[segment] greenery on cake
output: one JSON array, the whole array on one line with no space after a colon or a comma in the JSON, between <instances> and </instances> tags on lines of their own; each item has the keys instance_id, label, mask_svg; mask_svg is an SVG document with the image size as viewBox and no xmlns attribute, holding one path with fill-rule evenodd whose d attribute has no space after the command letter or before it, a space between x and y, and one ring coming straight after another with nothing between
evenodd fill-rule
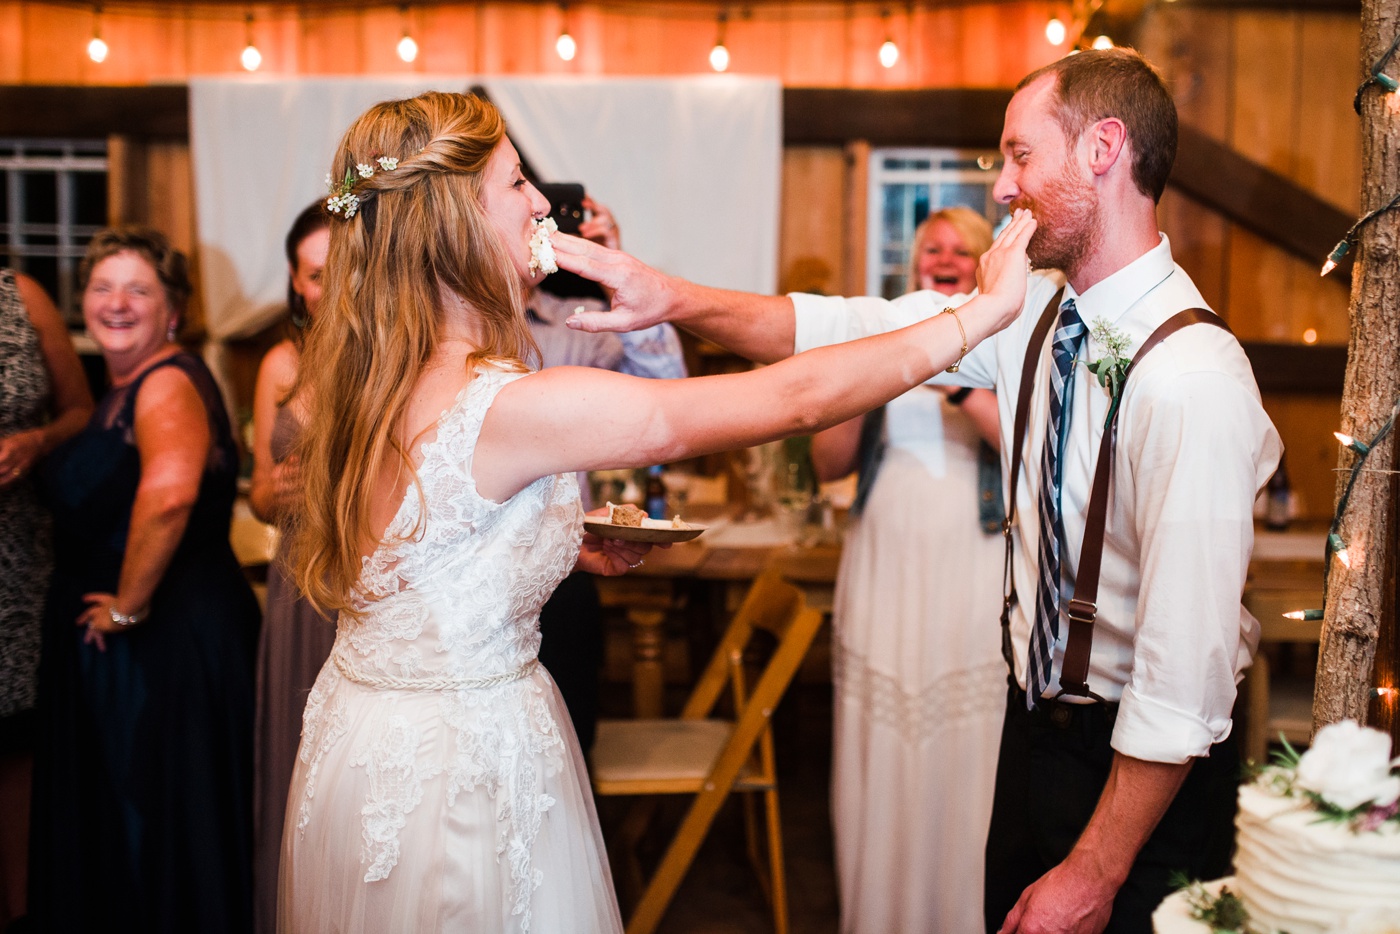
<instances>
[{"instance_id":1,"label":"greenery on cake","mask_svg":"<svg viewBox=\"0 0 1400 934\"><path fill-rule=\"evenodd\" d=\"M1208 925L1213 934L1255 934L1249 924L1249 914L1240 898L1225 885L1217 893L1213 893L1200 881L1191 879L1181 872L1174 872L1169 883L1176 889L1182 890L1193 919Z\"/></svg>"}]
</instances>

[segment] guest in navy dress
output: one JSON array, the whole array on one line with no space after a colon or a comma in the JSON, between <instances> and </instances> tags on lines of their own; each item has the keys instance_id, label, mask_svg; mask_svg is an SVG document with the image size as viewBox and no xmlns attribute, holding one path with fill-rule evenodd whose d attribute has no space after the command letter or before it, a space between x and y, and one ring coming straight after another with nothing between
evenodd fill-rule
<instances>
[{"instance_id":1,"label":"guest in navy dress","mask_svg":"<svg viewBox=\"0 0 1400 934\"><path fill-rule=\"evenodd\" d=\"M216 383L200 360L182 350L174 338L190 291L184 258L155 230L117 227L95 236L82 267L84 318L106 361L113 386L82 433L53 451L40 482L54 517L55 571L46 609L40 672L40 739L36 757L30 912L39 931L244 931L251 927L251 778L254 653L259 609L228 543L238 457Z\"/></svg>"}]
</instances>

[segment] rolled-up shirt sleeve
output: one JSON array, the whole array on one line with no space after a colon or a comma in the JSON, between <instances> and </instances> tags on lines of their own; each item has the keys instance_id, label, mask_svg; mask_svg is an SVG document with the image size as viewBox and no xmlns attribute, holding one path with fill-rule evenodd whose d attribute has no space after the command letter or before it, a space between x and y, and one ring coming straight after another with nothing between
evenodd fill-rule
<instances>
[{"instance_id":1,"label":"rolled-up shirt sleeve","mask_svg":"<svg viewBox=\"0 0 1400 934\"><path fill-rule=\"evenodd\" d=\"M1253 546L1252 505L1257 491L1279 460L1279 439L1258 399L1234 377L1218 371L1176 373L1136 389L1150 391L1150 402L1137 406L1130 432L1125 424L1119 437L1129 446L1141 582L1137 604L1131 675L1123 690L1112 742L1115 751L1143 760L1178 763L1206 754L1212 745L1229 736L1237 683L1258 644L1258 623L1242 608L1240 599Z\"/></svg>"},{"instance_id":2,"label":"rolled-up shirt sleeve","mask_svg":"<svg viewBox=\"0 0 1400 934\"><path fill-rule=\"evenodd\" d=\"M965 294L947 296L931 291L918 291L890 300L873 297L855 297L849 298L794 293L788 296L793 301L795 318L794 353L800 353L813 348L846 342L903 328L938 314L948 307L958 307L973 297ZM994 388L996 376L996 362L992 339L988 339L970 350L963 360L957 374L941 374L929 382L938 384Z\"/></svg>"}]
</instances>

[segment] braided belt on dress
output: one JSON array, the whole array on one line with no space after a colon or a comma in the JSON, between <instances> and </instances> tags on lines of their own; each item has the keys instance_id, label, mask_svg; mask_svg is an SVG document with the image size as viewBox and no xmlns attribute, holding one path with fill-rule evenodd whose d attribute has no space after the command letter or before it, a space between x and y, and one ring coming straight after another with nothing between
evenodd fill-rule
<instances>
[{"instance_id":1,"label":"braided belt on dress","mask_svg":"<svg viewBox=\"0 0 1400 934\"><path fill-rule=\"evenodd\" d=\"M531 659L517 669L493 676L480 678L455 678L449 677L405 678L386 675L368 674L359 671L350 660L337 652L333 660L338 671L349 681L365 686L388 690L431 691L450 691L486 688L510 683L527 677L538 664L538 659Z\"/></svg>"}]
</instances>

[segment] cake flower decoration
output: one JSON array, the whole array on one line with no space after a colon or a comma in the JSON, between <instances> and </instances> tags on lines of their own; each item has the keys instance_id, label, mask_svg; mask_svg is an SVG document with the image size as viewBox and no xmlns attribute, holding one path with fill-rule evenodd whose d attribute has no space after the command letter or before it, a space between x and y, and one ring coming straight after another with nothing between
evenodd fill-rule
<instances>
[{"instance_id":1,"label":"cake flower decoration","mask_svg":"<svg viewBox=\"0 0 1400 934\"><path fill-rule=\"evenodd\" d=\"M1400 776L1391 771L1400 763L1400 759L1390 759L1390 737L1381 731L1364 729L1353 720L1345 720L1327 726L1318 732L1311 747L1298 758L1295 787L1316 796L1339 811L1349 812L1363 807L1385 809L1400 801Z\"/></svg>"}]
</instances>

